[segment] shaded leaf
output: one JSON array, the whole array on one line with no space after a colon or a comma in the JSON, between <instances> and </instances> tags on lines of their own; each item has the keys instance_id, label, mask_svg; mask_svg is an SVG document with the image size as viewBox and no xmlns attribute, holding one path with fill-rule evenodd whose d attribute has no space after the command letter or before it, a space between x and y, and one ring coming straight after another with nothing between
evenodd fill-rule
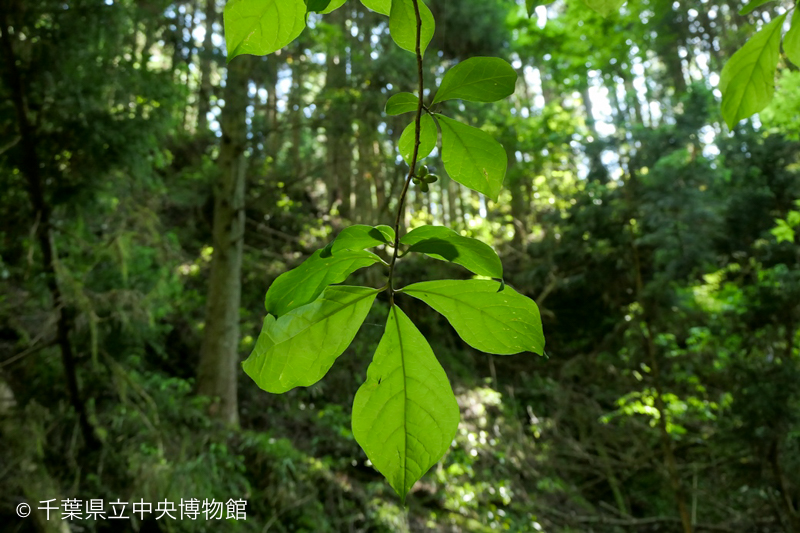
<instances>
[{"instance_id":1,"label":"shaded leaf","mask_svg":"<svg viewBox=\"0 0 800 533\"><path fill-rule=\"evenodd\" d=\"M326 289L319 298L307 305L294 309L278 319L267 314L254 350L243 364L244 371L264 390L274 393L282 393L299 386L309 386L320 380L352 341L366 317L379 290L365 287L333 286Z\"/></svg>"},{"instance_id":2,"label":"shaded leaf","mask_svg":"<svg viewBox=\"0 0 800 533\"><path fill-rule=\"evenodd\" d=\"M388 115L394 116L413 111L417 111L419 102L418 96L408 92L402 92L392 96L386 103L385 110Z\"/></svg>"},{"instance_id":3,"label":"shaded leaf","mask_svg":"<svg viewBox=\"0 0 800 533\"><path fill-rule=\"evenodd\" d=\"M390 21L389 25L391 37L400 48L415 53L416 49L417 27L416 15L413 0L395 0L391 1ZM434 34L435 23L431 11L423 1L418 1L421 22L420 51L423 55Z\"/></svg>"},{"instance_id":4,"label":"shaded leaf","mask_svg":"<svg viewBox=\"0 0 800 533\"><path fill-rule=\"evenodd\" d=\"M354 225L343 229L332 244L331 248L332 254L338 254L338 252L345 250L361 250L383 244L393 244L395 236L395 232L391 227L384 225L374 227L366 225Z\"/></svg>"},{"instance_id":5,"label":"shaded leaf","mask_svg":"<svg viewBox=\"0 0 800 533\"><path fill-rule=\"evenodd\" d=\"M551 4L554 0L526 0L526 10L529 17L532 17L537 7L541 5L547 5Z\"/></svg>"},{"instance_id":6,"label":"shaded leaf","mask_svg":"<svg viewBox=\"0 0 800 533\"><path fill-rule=\"evenodd\" d=\"M493 200L497 200L505 176L508 160L504 148L486 132L440 115L437 116L442 133L442 159L446 170L452 179L470 188L486 195Z\"/></svg>"},{"instance_id":7,"label":"shaded leaf","mask_svg":"<svg viewBox=\"0 0 800 533\"><path fill-rule=\"evenodd\" d=\"M423 226L413 230L402 237L400 243L410 246L409 250L427 255L433 258L458 264L476 274L496 278L503 278L503 269L501 261L494 250L488 245L479 240L463 236L449 228L441 226Z\"/></svg>"},{"instance_id":8,"label":"shaded leaf","mask_svg":"<svg viewBox=\"0 0 800 533\"><path fill-rule=\"evenodd\" d=\"M435 464L443 457L455 436L460 416L458 405L447 377L425 338L398 306L393 306L390 311L385 330L368 370L366 380L356 393L353 406L352 419L353 435L377 470L383 474L397 493L404 499L415 483Z\"/></svg>"},{"instance_id":9,"label":"shaded leaf","mask_svg":"<svg viewBox=\"0 0 800 533\"><path fill-rule=\"evenodd\" d=\"M739 50L731 58L725 65L720 76L719 87L722 93L722 114L729 128L733 128L736 123L760 111L770 103L774 93L774 78L778 60L782 26L786 15L781 15L765 26L757 33Z\"/></svg>"},{"instance_id":10,"label":"shaded leaf","mask_svg":"<svg viewBox=\"0 0 800 533\"><path fill-rule=\"evenodd\" d=\"M382 261L379 257L370 252L362 250L344 250L332 255L327 253L323 250L317 250L299 266L282 274L271 284L266 295L265 302L266 310L271 314L279 317L290 311L313 301L324 291L327 286L345 281L349 275L359 269Z\"/></svg>"},{"instance_id":11,"label":"shaded leaf","mask_svg":"<svg viewBox=\"0 0 800 533\"><path fill-rule=\"evenodd\" d=\"M507 285L503 287L497 281L485 280L441 280L413 284L405 288L401 292L422 300L447 318L460 337L469 345L484 352L502 355L507 355L529 351L542 355L545 342L538 306L531 299L521 295Z\"/></svg>"},{"instance_id":12,"label":"shaded leaf","mask_svg":"<svg viewBox=\"0 0 800 533\"><path fill-rule=\"evenodd\" d=\"M229 0L224 9L224 28L229 61L235 57L243 54L266 55L282 48L293 41L304 29L307 9L304 0Z\"/></svg>"},{"instance_id":13,"label":"shaded leaf","mask_svg":"<svg viewBox=\"0 0 800 533\"><path fill-rule=\"evenodd\" d=\"M428 156L436 146L438 139L438 130L432 117L427 114L421 115L420 130L420 143L417 160L420 160ZM412 121L410 125L406 127L402 134L398 143L398 148L403 159L410 165L412 160L415 138L415 121Z\"/></svg>"},{"instance_id":14,"label":"shaded leaf","mask_svg":"<svg viewBox=\"0 0 800 533\"><path fill-rule=\"evenodd\" d=\"M453 99L459 99L476 102L493 102L507 97L514 93L517 79L517 73L509 63L502 59L491 57L474 57L461 62L447 71L435 96L432 104Z\"/></svg>"},{"instance_id":15,"label":"shaded leaf","mask_svg":"<svg viewBox=\"0 0 800 533\"><path fill-rule=\"evenodd\" d=\"M332 0L326 8L318 12L322 14L327 14L341 7L347 0Z\"/></svg>"},{"instance_id":16,"label":"shaded leaf","mask_svg":"<svg viewBox=\"0 0 800 533\"><path fill-rule=\"evenodd\" d=\"M784 51L788 59L797 66L800 66L800 8L796 7L791 20L791 27L784 37L783 43Z\"/></svg>"}]
</instances>

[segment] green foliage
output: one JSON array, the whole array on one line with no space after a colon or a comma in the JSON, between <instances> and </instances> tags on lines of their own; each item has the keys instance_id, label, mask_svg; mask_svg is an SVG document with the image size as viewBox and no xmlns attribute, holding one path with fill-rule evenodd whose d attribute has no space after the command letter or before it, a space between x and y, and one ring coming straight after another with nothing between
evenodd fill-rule
<instances>
[{"instance_id":1,"label":"green foliage","mask_svg":"<svg viewBox=\"0 0 800 533\"><path fill-rule=\"evenodd\" d=\"M449 228L440 226L421 226L408 233L401 238L400 243L409 247L409 252L417 252L439 260L452 262L461 265L475 274L499 279L503 277L502 263L494 250L487 244L479 240L462 236Z\"/></svg>"},{"instance_id":2,"label":"green foliage","mask_svg":"<svg viewBox=\"0 0 800 533\"><path fill-rule=\"evenodd\" d=\"M506 153L502 146L487 133L479 129L438 114L436 116L441 128L442 136L442 159L449 176L454 180L497 201L504 180L508 162Z\"/></svg>"},{"instance_id":3,"label":"green foliage","mask_svg":"<svg viewBox=\"0 0 800 533\"><path fill-rule=\"evenodd\" d=\"M265 391L275 393L282 393L299 386L309 386L320 380L352 341L370 309L378 291L367 287L333 286L327 288L317 299L278 318L267 314L262 330L252 354L243 364L244 371Z\"/></svg>"},{"instance_id":4,"label":"green foliage","mask_svg":"<svg viewBox=\"0 0 800 533\"><path fill-rule=\"evenodd\" d=\"M403 500L413 486L446 452L455 435L459 420L459 408L446 375L425 338L398 306L392 306L383 336L367 371L367 378L356 394L353 405L352 424L354 436L378 471L382 473Z\"/></svg>"},{"instance_id":5,"label":"green foliage","mask_svg":"<svg viewBox=\"0 0 800 533\"><path fill-rule=\"evenodd\" d=\"M385 331L354 403L352 422L354 436L372 462L403 500L414 484L446 453L458 427L459 409L448 380L426 339L394 303L394 295L404 292L422 300L444 314L465 341L480 350L504 355L528 351L542 354L545 345L537 304L508 287L491 281L427 282L396 290L392 284L399 247L463 266L475 274L501 279L504 273L499 257L489 245L461 235L448 228L423 226L403 236L397 235L401 214L398 210L396 228L357 226L344 229L334 242L317 251L300 266L279 276L268 289L265 300L268 313L252 354L243 364L245 372L265 391L279 393L319 382L354 338L379 291L388 290L391 304ZM402 208L412 180L423 194L440 178L418 162L432 153L438 142L437 122L442 132L442 160L450 178L497 201L509 162L504 148L484 131L432 112L422 102L423 94L400 93L392 96L384 107L388 116L416 111L416 118L401 133L397 149L410 168L398 207ZM516 70L500 58L476 57L462 61L446 73L431 105L454 99L482 102L496 102L513 94L517 80ZM241 0L225 8L229 58L242 53L267 54L296 38L295 27L285 28L273 3L262 4L260 11ZM400 48L416 54L420 86L422 82L422 57L434 34L435 24L431 11L422 0L392 0L389 15L390 36ZM379 245L392 246L387 285L383 288L335 286L357 270L382 260L364 249ZM327 12L339 6L341 2L309 2L308 11ZM367 7L385 15L388 6L383 2L364 2Z\"/></svg>"},{"instance_id":6,"label":"green foliage","mask_svg":"<svg viewBox=\"0 0 800 533\"><path fill-rule=\"evenodd\" d=\"M272 283L265 297L265 306L267 311L276 317L280 317L292 310L314 301L329 285L345 281L349 275L359 269L382 261L378 256L365 250L351 249L338 250L335 254L329 253L326 248L315 252L298 267L281 275ZM351 241L357 242L355 238Z\"/></svg>"},{"instance_id":7,"label":"green foliage","mask_svg":"<svg viewBox=\"0 0 800 533\"><path fill-rule=\"evenodd\" d=\"M387 102L385 108L386 115L397 115L416 111L419 104L419 99L411 93L404 92L393 95Z\"/></svg>"},{"instance_id":8,"label":"green foliage","mask_svg":"<svg viewBox=\"0 0 800 533\"><path fill-rule=\"evenodd\" d=\"M505 98L514 93L517 77L516 71L504 59L487 57L474 57L461 62L447 71L433 100L432 104L454 99L460 99L475 102L494 102Z\"/></svg>"},{"instance_id":9,"label":"green foliage","mask_svg":"<svg viewBox=\"0 0 800 533\"><path fill-rule=\"evenodd\" d=\"M544 339L538 307L533 301L500 282L486 280L445 280L415 283L404 288L402 292L421 300L446 317L461 338L471 346L484 352L502 355L509 355L529 351L542 355L544 351Z\"/></svg>"},{"instance_id":10,"label":"green foliage","mask_svg":"<svg viewBox=\"0 0 800 533\"><path fill-rule=\"evenodd\" d=\"M361 0L363 5L372 10L378 13L388 16L390 15L392 0Z\"/></svg>"},{"instance_id":11,"label":"green foliage","mask_svg":"<svg viewBox=\"0 0 800 533\"><path fill-rule=\"evenodd\" d=\"M419 11L421 21L420 44L420 53L424 53L434 34L435 24L433 16L430 10L422 0L392 0L389 25L391 37L400 48L415 53L417 42L417 22L415 5Z\"/></svg>"},{"instance_id":12,"label":"green foliage","mask_svg":"<svg viewBox=\"0 0 800 533\"><path fill-rule=\"evenodd\" d=\"M791 22L791 27L784 37L783 44L784 51L788 59L796 65L794 66L800 66L800 11L795 7Z\"/></svg>"},{"instance_id":13,"label":"green foliage","mask_svg":"<svg viewBox=\"0 0 800 533\"><path fill-rule=\"evenodd\" d=\"M583 0L584 4L597 13L604 17L606 17L612 13L617 12L627 0Z\"/></svg>"},{"instance_id":14,"label":"green foliage","mask_svg":"<svg viewBox=\"0 0 800 533\"><path fill-rule=\"evenodd\" d=\"M427 157L434 149L438 141L438 131L433 118L426 114L421 117L420 123L419 146L417 157L418 160ZM398 142L398 149L405 162L411 165L415 145L416 133L416 121L412 121L404 130Z\"/></svg>"},{"instance_id":15,"label":"green foliage","mask_svg":"<svg viewBox=\"0 0 800 533\"><path fill-rule=\"evenodd\" d=\"M228 62L240 54L264 55L272 53L284 47L298 37L305 27L307 9L303 0L231 0L226 3L224 11L225 33L228 52Z\"/></svg>"},{"instance_id":16,"label":"green foliage","mask_svg":"<svg viewBox=\"0 0 800 533\"><path fill-rule=\"evenodd\" d=\"M750 13L757 8L762 6L774 0L752 0L746 4L739 12L740 15L746 15Z\"/></svg>"}]
</instances>

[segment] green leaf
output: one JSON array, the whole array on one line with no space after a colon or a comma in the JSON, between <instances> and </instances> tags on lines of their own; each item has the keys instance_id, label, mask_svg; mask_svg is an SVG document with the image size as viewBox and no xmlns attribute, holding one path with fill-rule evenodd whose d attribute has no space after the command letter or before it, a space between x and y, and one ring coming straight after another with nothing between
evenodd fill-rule
<instances>
[{"instance_id":1,"label":"green leaf","mask_svg":"<svg viewBox=\"0 0 800 533\"><path fill-rule=\"evenodd\" d=\"M774 0L753 0L745 5L739 12L740 15L747 15L755 9Z\"/></svg>"},{"instance_id":2,"label":"green leaf","mask_svg":"<svg viewBox=\"0 0 800 533\"><path fill-rule=\"evenodd\" d=\"M327 7L319 12L321 14L328 14L341 7L347 0L332 0Z\"/></svg>"},{"instance_id":3,"label":"green leaf","mask_svg":"<svg viewBox=\"0 0 800 533\"><path fill-rule=\"evenodd\" d=\"M392 0L361 0L362 4L369 9L378 13L388 16L390 15Z\"/></svg>"},{"instance_id":4,"label":"green leaf","mask_svg":"<svg viewBox=\"0 0 800 533\"><path fill-rule=\"evenodd\" d=\"M413 111L417 111L419 102L418 96L408 92L402 92L392 96L386 103L385 110L388 115L394 116Z\"/></svg>"},{"instance_id":5,"label":"green leaf","mask_svg":"<svg viewBox=\"0 0 800 533\"><path fill-rule=\"evenodd\" d=\"M584 4L591 9L599 14L603 17L607 17L610 13L618 12L624 3L625 4L626 0L583 0Z\"/></svg>"},{"instance_id":6,"label":"green leaf","mask_svg":"<svg viewBox=\"0 0 800 533\"><path fill-rule=\"evenodd\" d=\"M403 499L417 481L444 456L456 434L460 415L458 405L447 377L424 337L405 314L397 306L392 306L383 336L368 369L365 383L359 388L354 399L352 418L353 435L377 470L383 474L395 490Z\"/></svg>"},{"instance_id":7,"label":"green leaf","mask_svg":"<svg viewBox=\"0 0 800 533\"><path fill-rule=\"evenodd\" d=\"M484 194L493 200L497 200L505 176L508 160L504 148L488 134L477 128L472 127L441 115L437 115L442 134L442 159L446 170L451 178L468 187Z\"/></svg>"},{"instance_id":8,"label":"green leaf","mask_svg":"<svg viewBox=\"0 0 800 533\"><path fill-rule=\"evenodd\" d=\"M800 8L796 7L791 20L791 27L784 37L783 44L784 51L788 59L797 66L800 66Z\"/></svg>"},{"instance_id":9,"label":"green leaf","mask_svg":"<svg viewBox=\"0 0 800 533\"><path fill-rule=\"evenodd\" d=\"M476 274L496 278L503 278L503 269L501 261L495 251L488 245L479 240L463 236L449 228L441 226L421 226L402 236L400 243L410 246L409 251L420 253L439 260L452 262L461 265Z\"/></svg>"},{"instance_id":10,"label":"green leaf","mask_svg":"<svg viewBox=\"0 0 800 533\"><path fill-rule=\"evenodd\" d=\"M796 211L789 211L786 218L787 224L791 227L796 227L800 226L800 212Z\"/></svg>"},{"instance_id":11,"label":"green leaf","mask_svg":"<svg viewBox=\"0 0 800 533\"><path fill-rule=\"evenodd\" d=\"M538 306L531 299L519 294L509 286L491 280L442 280L417 283L406 287L400 291L421 300L446 317L459 335L470 346L488 353L507 355L528 351L542 355L545 343Z\"/></svg>"},{"instance_id":12,"label":"green leaf","mask_svg":"<svg viewBox=\"0 0 800 533\"><path fill-rule=\"evenodd\" d=\"M777 225L769 231L776 237L777 242L780 243L785 241L788 242L794 242L795 236L795 230L784 220L780 219L776 219L775 221Z\"/></svg>"},{"instance_id":13,"label":"green leaf","mask_svg":"<svg viewBox=\"0 0 800 533\"><path fill-rule=\"evenodd\" d=\"M307 9L304 0L229 0L224 9L224 28L229 61L241 54L266 55L280 49L293 41L304 29Z\"/></svg>"},{"instance_id":14,"label":"green leaf","mask_svg":"<svg viewBox=\"0 0 800 533\"><path fill-rule=\"evenodd\" d=\"M280 317L290 311L305 305L315 300L329 285L343 282L351 274L357 270L382 261L379 257L370 252L362 250L343 250L332 255L326 252L327 248L315 252L298 267L282 274L271 284L266 295L265 302L266 309L270 314Z\"/></svg>"},{"instance_id":15,"label":"green leaf","mask_svg":"<svg viewBox=\"0 0 800 533\"><path fill-rule=\"evenodd\" d=\"M420 130L420 143L417 160L420 160L428 156L436 146L438 139L438 130L434 121L428 114L421 115ZM398 148L403 159L410 165L412 161L415 139L415 121L412 121L410 125L406 127L402 134L398 143Z\"/></svg>"},{"instance_id":16,"label":"green leaf","mask_svg":"<svg viewBox=\"0 0 800 533\"><path fill-rule=\"evenodd\" d=\"M320 12L324 10L328 7L332 0L305 0L308 12Z\"/></svg>"},{"instance_id":17,"label":"green leaf","mask_svg":"<svg viewBox=\"0 0 800 533\"><path fill-rule=\"evenodd\" d=\"M719 87L722 93L722 114L729 128L733 128L740 120L749 117L765 108L772 99L774 92L774 78L778 60L782 26L786 16L785 14L776 18L752 37L748 41L741 49L737 51L725 65L721 73Z\"/></svg>"},{"instance_id":18,"label":"green leaf","mask_svg":"<svg viewBox=\"0 0 800 533\"><path fill-rule=\"evenodd\" d=\"M438 91L432 103L434 104L453 99L460 99L475 102L494 102L507 97L514 93L517 79L517 73L509 63L500 58L488 57L474 57L461 62L446 72Z\"/></svg>"},{"instance_id":19,"label":"green leaf","mask_svg":"<svg viewBox=\"0 0 800 533\"><path fill-rule=\"evenodd\" d=\"M361 250L383 244L394 244L395 232L391 227L384 225L374 227L366 225L353 225L342 230L333 243L332 242L331 250L334 255L338 255L342 250Z\"/></svg>"},{"instance_id":20,"label":"green leaf","mask_svg":"<svg viewBox=\"0 0 800 533\"><path fill-rule=\"evenodd\" d=\"M326 289L318 299L307 305L294 309L278 319L267 314L254 350L243 364L244 371L263 389L272 393L282 393L299 386L309 386L320 380L352 341L368 313L379 290L366 287L334 286Z\"/></svg>"},{"instance_id":21,"label":"green leaf","mask_svg":"<svg viewBox=\"0 0 800 533\"><path fill-rule=\"evenodd\" d=\"M390 21L389 25L391 37L400 48L415 53L416 49L417 27L416 16L413 0L395 0L391 1ZM423 55L434 34L435 23L431 11L423 1L418 0L421 22L420 51Z\"/></svg>"}]
</instances>

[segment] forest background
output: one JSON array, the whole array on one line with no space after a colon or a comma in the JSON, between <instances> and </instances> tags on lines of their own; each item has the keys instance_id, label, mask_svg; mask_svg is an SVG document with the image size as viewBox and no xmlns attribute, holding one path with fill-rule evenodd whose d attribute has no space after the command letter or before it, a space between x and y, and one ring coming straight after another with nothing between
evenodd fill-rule
<instances>
[{"instance_id":1,"label":"forest background","mask_svg":"<svg viewBox=\"0 0 800 533\"><path fill-rule=\"evenodd\" d=\"M462 343L446 322L409 298L402 305L430 341L457 394L462 419L452 450L410 493L407 512L352 438L351 404L378 342L389 304L381 295L356 340L320 383L279 396L264 393L238 369L217 403L198 393L220 385L200 360L225 356L214 327L235 339L228 352L243 360L261 329L264 292L276 277L328 243L345 225L390 223L407 169L395 147L408 119L381 113L389 94L416 88L414 57L392 45L385 19L352 0L325 17L312 14L303 36L282 51L264 58L240 57L226 68L221 11L217 0L7 0L0 9L0 530L67 532L68 522L44 519L39 500L74 498L131 501L247 498L247 521L81 521L70 526L86 531L522 531L688 531L731 531L800 532L800 251L794 229L800 225L800 71L783 57L775 102L758 116L729 130L720 117L718 83L722 66L756 29L793 6L774 2L742 16L740 1L633 0L604 19L577 1L539 6L529 19L524 5L508 0L430 0L438 26L424 63L428 79L440 78L446 68L471 56L503 56L520 75L515 96L498 104L445 104L448 112L493 134L507 149L509 169L498 203L458 186L444 177L426 195L412 188L403 225L442 224L491 243L503 259L507 283L539 303L548 355L487 356ZM233 277L226 322L207 303L213 259L214 198L232 169L244 173L241 274ZM409 256L397 265L400 279L465 277L451 264ZM19 502L31 502L35 512L24 521L14 512ZM365 270L352 278L377 287L384 281Z\"/></svg>"}]
</instances>

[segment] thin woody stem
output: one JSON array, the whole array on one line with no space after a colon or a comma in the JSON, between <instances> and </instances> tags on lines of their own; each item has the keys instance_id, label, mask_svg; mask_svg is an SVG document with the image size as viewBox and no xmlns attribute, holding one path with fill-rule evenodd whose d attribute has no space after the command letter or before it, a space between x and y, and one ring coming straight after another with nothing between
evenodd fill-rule
<instances>
[{"instance_id":1,"label":"thin woody stem","mask_svg":"<svg viewBox=\"0 0 800 533\"><path fill-rule=\"evenodd\" d=\"M399 231L401 218L404 211L405 202L410 184L415 174L419 150L422 112L424 108L423 99L424 84L423 73L423 60L421 50L421 28L422 24L419 6L419 0L412 0L416 18L416 35L415 52L417 61L419 98L415 121L415 136L413 152L409 170L399 201L394 228L395 232L394 249L392 259L389 266L388 287L390 305L394 306L394 295L395 291L393 286L395 265L398 257L399 242L400 236Z\"/></svg>"}]
</instances>

